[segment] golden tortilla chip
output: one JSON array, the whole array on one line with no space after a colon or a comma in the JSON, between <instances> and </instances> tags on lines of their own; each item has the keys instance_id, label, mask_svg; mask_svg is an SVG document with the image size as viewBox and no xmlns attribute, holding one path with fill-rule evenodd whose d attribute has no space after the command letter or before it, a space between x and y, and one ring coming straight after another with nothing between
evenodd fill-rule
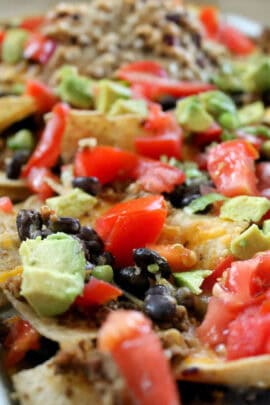
<instances>
[{"instance_id":1,"label":"golden tortilla chip","mask_svg":"<svg viewBox=\"0 0 270 405\"><path fill-rule=\"evenodd\" d=\"M21 405L35 405L39 404L62 405L88 405L90 404L95 405L102 404L101 399L91 385L88 380L74 372L72 373L66 373L56 374L51 360L35 368L17 373L12 377L17 396Z\"/></svg>"},{"instance_id":2,"label":"golden tortilla chip","mask_svg":"<svg viewBox=\"0 0 270 405\"><path fill-rule=\"evenodd\" d=\"M95 111L87 111L71 110L67 118L67 123L62 142L62 158L67 162L71 160L75 153L80 139L92 137L97 139L97 143L101 145L107 145L114 146L128 150L134 150L134 139L145 134L143 127L143 121L141 117L134 115L125 115L114 117L110 117Z\"/></svg>"},{"instance_id":3,"label":"golden tortilla chip","mask_svg":"<svg viewBox=\"0 0 270 405\"><path fill-rule=\"evenodd\" d=\"M36 112L37 108L35 102L33 98L25 95L21 96L9 96L0 98L0 131L2 131L10 126L15 123L23 119Z\"/></svg>"},{"instance_id":4,"label":"golden tortilla chip","mask_svg":"<svg viewBox=\"0 0 270 405\"><path fill-rule=\"evenodd\" d=\"M11 180L7 178L5 173L4 172L0 172L0 197L5 196L7 196L11 198L14 202L25 200L30 194L30 192L26 185L26 183L22 180Z\"/></svg>"}]
</instances>

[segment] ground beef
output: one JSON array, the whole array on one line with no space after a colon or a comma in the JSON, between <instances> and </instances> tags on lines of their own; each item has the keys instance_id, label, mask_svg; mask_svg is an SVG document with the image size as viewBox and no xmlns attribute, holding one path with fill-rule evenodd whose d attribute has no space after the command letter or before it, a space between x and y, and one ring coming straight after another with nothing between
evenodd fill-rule
<instances>
[{"instance_id":1,"label":"ground beef","mask_svg":"<svg viewBox=\"0 0 270 405\"><path fill-rule=\"evenodd\" d=\"M66 4L61 4L47 14L47 22L43 28L44 34L58 41L59 45L53 56L44 69L44 73L48 80L57 67L67 63L77 65L81 73L97 78L113 76L116 69L123 64L139 60L149 59L158 61L165 67L171 76L178 79L197 80L207 80L220 61L225 49L208 41L203 38L201 26L194 13L172 0L92 0L90 5L82 4L78 5Z\"/></svg>"}]
</instances>

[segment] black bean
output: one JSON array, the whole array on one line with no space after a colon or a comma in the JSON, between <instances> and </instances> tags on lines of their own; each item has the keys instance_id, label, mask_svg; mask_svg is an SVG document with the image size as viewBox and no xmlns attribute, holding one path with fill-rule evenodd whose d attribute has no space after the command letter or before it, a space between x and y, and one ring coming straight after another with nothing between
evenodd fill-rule
<instances>
[{"instance_id":1,"label":"black bean","mask_svg":"<svg viewBox=\"0 0 270 405\"><path fill-rule=\"evenodd\" d=\"M139 248L133 250L133 258L137 266L141 268L143 271L147 272L148 270L148 266L155 264L159 267L159 271L163 277L167 277L170 275L171 271L167 261L157 253L155 251L145 248Z\"/></svg>"},{"instance_id":2,"label":"black bean","mask_svg":"<svg viewBox=\"0 0 270 405\"><path fill-rule=\"evenodd\" d=\"M26 357L27 364L29 363L33 367L39 364L43 363L53 357L59 349L59 344L53 341L41 336L40 339L39 345L39 349L37 350L31 350L27 352Z\"/></svg>"},{"instance_id":3,"label":"black bean","mask_svg":"<svg viewBox=\"0 0 270 405\"><path fill-rule=\"evenodd\" d=\"M168 13L166 16L166 20L174 23L178 25L180 25L181 21L183 16L179 13Z\"/></svg>"},{"instance_id":4,"label":"black bean","mask_svg":"<svg viewBox=\"0 0 270 405\"><path fill-rule=\"evenodd\" d=\"M97 256L95 255L100 255L104 250L104 245L101 239L99 242L98 240L95 240L91 241L84 241L84 244L86 249L92 258L92 255Z\"/></svg>"},{"instance_id":5,"label":"black bean","mask_svg":"<svg viewBox=\"0 0 270 405\"><path fill-rule=\"evenodd\" d=\"M262 100L265 106L268 107L270 106L270 91L268 90L267 90L263 92L262 95Z\"/></svg>"},{"instance_id":6,"label":"black bean","mask_svg":"<svg viewBox=\"0 0 270 405\"><path fill-rule=\"evenodd\" d=\"M237 107L242 107L245 103L245 93L242 91L233 91L235 92L230 92L230 96L233 100ZM265 100L262 101L265 102ZM269 100L270 102L270 97Z\"/></svg>"},{"instance_id":7,"label":"black bean","mask_svg":"<svg viewBox=\"0 0 270 405\"><path fill-rule=\"evenodd\" d=\"M104 252L96 257L93 255L92 259L95 265L109 265L113 267L114 267L115 263L115 260L113 255L109 252Z\"/></svg>"},{"instance_id":8,"label":"black bean","mask_svg":"<svg viewBox=\"0 0 270 405\"><path fill-rule=\"evenodd\" d=\"M152 287L146 292L146 296L151 295L170 295L170 293L167 287L163 285L156 285Z\"/></svg>"},{"instance_id":9,"label":"black bean","mask_svg":"<svg viewBox=\"0 0 270 405\"><path fill-rule=\"evenodd\" d=\"M99 181L96 177L77 177L73 179L72 184L73 187L79 188L86 192L87 193L92 195L95 196L99 194L101 190L101 185Z\"/></svg>"},{"instance_id":10,"label":"black bean","mask_svg":"<svg viewBox=\"0 0 270 405\"><path fill-rule=\"evenodd\" d=\"M170 193L165 194L166 197L171 203L174 207L179 208L183 208L188 205L194 200L201 196L200 190L200 186L199 184L195 184L188 186L184 184L178 186L176 186L174 190Z\"/></svg>"},{"instance_id":11,"label":"black bean","mask_svg":"<svg viewBox=\"0 0 270 405\"><path fill-rule=\"evenodd\" d=\"M6 170L6 174L7 178L12 179L18 179L20 176L22 167L27 161L29 157L29 151L23 150L18 150L20 151L16 151L10 161L7 165Z\"/></svg>"},{"instance_id":12,"label":"black bean","mask_svg":"<svg viewBox=\"0 0 270 405\"><path fill-rule=\"evenodd\" d=\"M82 226L78 235L78 237L82 240L86 241L101 240L101 239L97 233L92 227L88 226Z\"/></svg>"},{"instance_id":13,"label":"black bean","mask_svg":"<svg viewBox=\"0 0 270 405\"><path fill-rule=\"evenodd\" d=\"M16 221L17 229L20 240L26 240L27 238L31 238L31 236L35 231L43 229L42 228L42 220L41 216L39 212L35 210L28 210L22 209L24 210L20 210L17 216Z\"/></svg>"},{"instance_id":14,"label":"black bean","mask_svg":"<svg viewBox=\"0 0 270 405\"><path fill-rule=\"evenodd\" d=\"M161 105L163 111L166 111L174 109L176 107L177 99L171 96L164 96L159 100L159 104Z\"/></svg>"},{"instance_id":15,"label":"black bean","mask_svg":"<svg viewBox=\"0 0 270 405\"><path fill-rule=\"evenodd\" d=\"M127 267L120 269L115 272L115 280L122 288L131 293L139 297L143 297L145 293L149 288L149 281L146 274L138 268L134 267Z\"/></svg>"},{"instance_id":16,"label":"black bean","mask_svg":"<svg viewBox=\"0 0 270 405\"><path fill-rule=\"evenodd\" d=\"M54 233L59 232L63 232L69 234L75 234L79 233L80 229L80 221L77 219L69 217L58 217L57 219L49 221L49 229Z\"/></svg>"},{"instance_id":17,"label":"black bean","mask_svg":"<svg viewBox=\"0 0 270 405\"><path fill-rule=\"evenodd\" d=\"M175 316L176 312L176 303L175 299L169 296L163 295L149 295L145 298L144 305L144 310L147 315L152 319L156 321L169 321Z\"/></svg>"},{"instance_id":18,"label":"black bean","mask_svg":"<svg viewBox=\"0 0 270 405\"><path fill-rule=\"evenodd\" d=\"M182 305L188 308L192 308L194 305L194 296L188 287L180 287L176 292L175 297L179 305Z\"/></svg>"}]
</instances>

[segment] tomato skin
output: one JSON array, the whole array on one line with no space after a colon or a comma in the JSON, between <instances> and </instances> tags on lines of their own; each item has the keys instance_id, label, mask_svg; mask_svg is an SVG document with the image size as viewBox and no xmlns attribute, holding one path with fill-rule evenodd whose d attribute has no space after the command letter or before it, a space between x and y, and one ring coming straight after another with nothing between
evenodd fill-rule
<instances>
[{"instance_id":1,"label":"tomato skin","mask_svg":"<svg viewBox=\"0 0 270 405\"><path fill-rule=\"evenodd\" d=\"M37 331L35 331L27 321L21 319L16 317L11 323L9 332L4 342L4 346L6 350L5 357L4 361L7 368L13 367L23 359L29 350L38 350L40 346L40 336Z\"/></svg>"},{"instance_id":2,"label":"tomato skin","mask_svg":"<svg viewBox=\"0 0 270 405\"><path fill-rule=\"evenodd\" d=\"M161 193L165 192L169 193L174 189L176 185L182 184L185 180L185 174L180 170L176 168L158 161L153 161L146 159L141 159L137 168L137 182L142 185L145 191L148 191L152 193Z\"/></svg>"},{"instance_id":3,"label":"tomato skin","mask_svg":"<svg viewBox=\"0 0 270 405\"><path fill-rule=\"evenodd\" d=\"M58 102L53 109L51 118L48 122L42 134L41 138L29 160L25 166L22 171L22 177L27 177L29 174L32 168L42 168L40 167L50 168L54 166L60 154L61 144L62 137L64 133L66 121L66 116L70 108L65 104Z\"/></svg>"},{"instance_id":4,"label":"tomato skin","mask_svg":"<svg viewBox=\"0 0 270 405\"><path fill-rule=\"evenodd\" d=\"M202 288L204 292L211 292L214 285L217 281L222 275L227 268L229 268L235 259L234 256L230 255L221 260L211 274L206 278L205 277L204 281L202 285Z\"/></svg>"},{"instance_id":5,"label":"tomato skin","mask_svg":"<svg viewBox=\"0 0 270 405\"><path fill-rule=\"evenodd\" d=\"M200 146L204 146L209 144L213 142L219 142L222 132L222 128L216 123L214 123L208 130L203 132L194 134L194 141L195 145Z\"/></svg>"},{"instance_id":6,"label":"tomato skin","mask_svg":"<svg viewBox=\"0 0 270 405\"><path fill-rule=\"evenodd\" d=\"M57 103L58 99L50 88L42 83L36 80L30 80L27 82L26 89L25 94L26 94L34 98L40 113L45 113L51 111L51 110L56 103Z\"/></svg>"},{"instance_id":7,"label":"tomato skin","mask_svg":"<svg viewBox=\"0 0 270 405\"><path fill-rule=\"evenodd\" d=\"M221 24L219 28L218 36L218 40L225 46L233 53L240 56L245 56L250 54L255 51L255 44L244 34L236 28L228 25L229 24Z\"/></svg>"},{"instance_id":8,"label":"tomato skin","mask_svg":"<svg viewBox=\"0 0 270 405\"><path fill-rule=\"evenodd\" d=\"M10 198L6 196L0 198L0 210L6 213L12 213L14 208L13 205L13 204Z\"/></svg>"},{"instance_id":9,"label":"tomato skin","mask_svg":"<svg viewBox=\"0 0 270 405\"><path fill-rule=\"evenodd\" d=\"M122 75L126 73L138 72L151 74L151 75L164 78L168 77L167 73L163 67L158 63L154 61L146 60L142 60L144 61L139 61L133 62L123 66L119 69L117 73L118 75Z\"/></svg>"},{"instance_id":10,"label":"tomato skin","mask_svg":"<svg viewBox=\"0 0 270 405\"><path fill-rule=\"evenodd\" d=\"M161 155L165 155L168 157L174 157L179 160L181 156L181 142L177 134L167 134L159 136L140 137L136 138L135 142L135 146L137 153L155 159L160 159Z\"/></svg>"},{"instance_id":11,"label":"tomato skin","mask_svg":"<svg viewBox=\"0 0 270 405\"><path fill-rule=\"evenodd\" d=\"M176 387L174 383L168 363L162 350L161 344L159 339L152 329L149 320L142 314L135 311L127 311L119 310L110 314L99 332L98 341L99 350L110 351L136 402L141 405L151 405L155 404L166 405L180 405L180 400L178 397Z\"/></svg>"},{"instance_id":12,"label":"tomato skin","mask_svg":"<svg viewBox=\"0 0 270 405\"><path fill-rule=\"evenodd\" d=\"M115 299L122 295L122 291L117 287L107 282L92 277L84 287L83 294L77 297L75 301L75 305L81 308L86 309L90 307L97 306L105 304L110 301Z\"/></svg>"},{"instance_id":13,"label":"tomato skin","mask_svg":"<svg viewBox=\"0 0 270 405\"><path fill-rule=\"evenodd\" d=\"M147 192L155 193L170 192L176 185L184 182L185 177L182 171L167 164L140 156L132 152L124 151L118 148L103 146L99 146L92 149L85 149L78 151L75 157L75 176L96 176L102 184L104 184L118 180L137 180Z\"/></svg>"},{"instance_id":14,"label":"tomato skin","mask_svg":"<svg viewBox=\"0 0 270 405\"><path fill-rule=\"evenodd\" d=\"M241 140L230 141L224 142L210 149L208 156L208 171L218 191L228 197L232 197L240 195L257 195L258 193L256 186L257 181L256 179L254 161L258 156L257 151L248 142Z\"/></svg>"},{"instance_id":15,"label":"tomato skin","mask_svg":"<svg viewBox=\"0 0 270 405\"><path fill-rule=\"evenodd\" d=\"M201 93L215 88L213 85L205 83L195 82L179 82L172 79L162 77L158 77L151 74L140 72L133 72L123 71L125 72L118 71L118 79L125 80L133 85L137 85L142 86L141 89L145 86L147 90L144 96L148 95L149 100L155 100L159 99L163 95L170 95L177 98L184 97Z\"/></svg>"},{"instance_id":16,"label":"tomato skin","mask_svg":"<svg viewBox=\"0 0 270 405\"><path fill-rule=\"evenodd\" d=\"M217 34L219 30L219 20L218 11L216 7L212 6L204 6L200 8L199 17L199 18L205 29L209 37L215 37Z\"/></svg>"},{"instance_id":17,"label":"tomato skin","mask_svg":"<svg viewBox=\"0 0 270 405\"><path fill-rule=\"evenodd\" d=\"M235 360L241 358L265 354L270 353L270 314L261 315L259 305L245 309L235 320L230 323L228 331L227 348L227 360Z\"/></svg>"},{"instance_id":18,"label":"tomato skin","mask_svg":"<svg viewBox=\"0 0 270 405\"><path fill-rule=\"evenodd\" d=\"M31 34L26 44L24 51L24 55L25 59L28 59L35 62L42 64L46 64L52 56L57 46L55 41L49 38L45 37L39 33L36 32Z\"/></svg>"},{"instance_id":19,"label":"tomato skin","mask_svg":"<svg viewBox=\"0 0 270 405\"><path fill-rule=\"evenodd\" d=\"M20 24L20 27L27 30L31 31L35 31L42 26L45 21L45 20L44 16L35 16L33 17L28 17L23 20Z\"/></svg>"},{"instance_id":20,"label":"tomato skin","mask_svg":"<svg viewBox=\"0 0 270 405\"><path fill-rule=\"evenodd\" d=\"M138 158L134 153L121 150L122 149L106 146L101 146L91 149L85 149L78 151L75 157L75 176L96 176L102 184L105 184L116 180L134 179L134 172L138 162Z\"/></svg>"},{"instance_id":21,"label":"tomato skin","mask_svg":"<svg viewBox=\"0 0 270 405\"><path fill-rule=\"evenodd\" d=\"M53 175L49 169L45 168L43 168L33 167L30 171L27 177L26 181L28 186L32 192L37 194L42 201L43 201L50 197L54 195L54 190L46 183L45 178L50 178L55 181L58 181L58 178L54 175Z\"/></svg>"},{"instance_id":22,"label":"tomato skin","mask_svg":"<svg viewBox=\"0 0 270 405\"><path fill-rule=\"evenodd\" d=\"M132 253L133 249L146 246L146 244L155 242L160 234L166 218L167 212L163 196L149 196L117 204L112 209L96 220L95 228L99 235L104 240L106 249L115 256L117 265L122 266L128 265L133 262Z\"/></svg>"}]
</instances>

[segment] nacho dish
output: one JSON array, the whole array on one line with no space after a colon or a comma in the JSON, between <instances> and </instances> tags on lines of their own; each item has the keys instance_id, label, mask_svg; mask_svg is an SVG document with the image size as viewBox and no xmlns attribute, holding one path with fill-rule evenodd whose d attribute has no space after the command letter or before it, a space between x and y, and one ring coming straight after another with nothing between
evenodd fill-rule
<instances>
[{"instance_id":1,"label":"nacho dish","mask_svg":"<svg viewBox=\"0 0 270 405\"><path fill-rule=\"evenodd\" d=\"M179 0L93 0L84 4L60 3L43 15L1 21L0 32L0 284L2 368L9 387L10 401L22 405L141 405L270 404L270 61L267 30L259 37L251 37L229 24L215 7L184 4Z\"/></svg>"}]
</instances>

